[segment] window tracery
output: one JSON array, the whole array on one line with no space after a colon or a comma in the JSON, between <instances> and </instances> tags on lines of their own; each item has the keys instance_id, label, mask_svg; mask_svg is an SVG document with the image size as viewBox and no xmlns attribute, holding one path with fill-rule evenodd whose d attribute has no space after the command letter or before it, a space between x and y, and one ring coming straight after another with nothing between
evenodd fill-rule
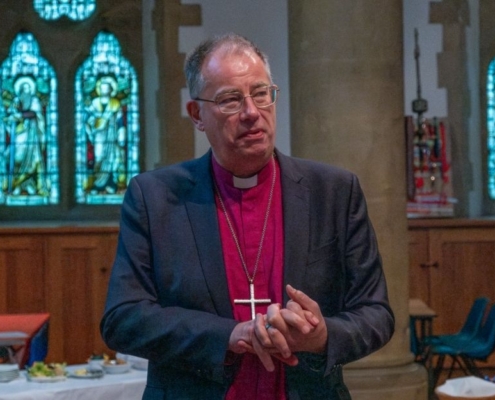
<instances>
[{"instance_id":1,"label":"window tracery","mask_svg":"<svg viewBox=\"0 0 495 400\"><path fill-rule=\"evenodd\" d=\"M80 21L89 18L96 9L96 0L34 0L33 6L42 19L49 20L57 20L65 16L74 21Z\"/></svg>"}]
</instances>

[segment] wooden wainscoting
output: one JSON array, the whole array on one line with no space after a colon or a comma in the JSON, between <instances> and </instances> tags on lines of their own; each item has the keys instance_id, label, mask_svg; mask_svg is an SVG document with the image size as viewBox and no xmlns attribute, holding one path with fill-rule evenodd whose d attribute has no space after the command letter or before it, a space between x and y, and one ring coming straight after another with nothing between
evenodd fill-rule
<instances>
[{"instance_id":1,"label":"wooden wainscoting","mask_svg":"<svg viewBox=\"0 0 495 400\"><path fill-rule=\"evenodd\" d=\"M27 313L48 312L51 316L50 321L48 362L84 363L93 352L113 354L104 344L99 333L99 323L103 310L110 272L116 248L118 232L118 225L96 226L6 227L0 227L0 313Z\"/></svg>"},{"instance_id":2,"label":"wooden wainscoting","mask_svg":"<svg viewBox=\"0 0 495 400\"><path fill-rule=\"evenodd\" d=\"M112 262L115 254L118 232L118 225L11 227L0 226L0 313L26 313L47 312L51 313L48 362L84 363L91 353L113 353L104 345L99 333L99 323L103 309ZM409 220L410 262L410 297L421 299L439 314L433 325L433 334L453 333L460 328L474 299L485 295L495 302L495 220L445 219L426 220ZM492 356L489 363L495 367L495 360Z\"/></svg>"}]
</instances>

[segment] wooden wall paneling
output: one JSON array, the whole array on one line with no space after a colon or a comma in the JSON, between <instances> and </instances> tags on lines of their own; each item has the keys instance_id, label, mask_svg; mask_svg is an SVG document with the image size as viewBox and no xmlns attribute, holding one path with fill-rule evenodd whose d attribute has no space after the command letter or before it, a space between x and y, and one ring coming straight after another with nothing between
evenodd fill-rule
<instances>
[{"instance_id":1,"label":"wooden wall paneling","mask_svg":"<svg viewBox=\"0 0 495 400\"><path fill-rule=\"evenodd\" d=\"M115 256L117 241L117 234L106 234L99 237L99 264L93 268L92 281L93 289L92 302L93 312L92 314L96 319L92 321L95 328L92 332L93 336L93 346L92 351L98 354L105 353L112 353L104 343L101 337L99 327L100 322L103 312L106 299L111 269Z\"/></svg>"},{"instance_id":2,"label":"wooden wall paneling","mask_svg":"<svg viewBox=\"0 0 495 400\"><path fill-rule=\"evenodd\" d=\"M97 235L51 236L48 240L46 266L47 297L48 309L51 314L49 351L47 361L64 361L70 364L83 363L94 352L108 352L99 334L99 323L103 310L111 265L114 256L116 237L109 234Z\"/></svg>"},{"instance_id":3,"label":"wooden wall paneling","mask_svg":"<svg viewBox=\"0 0 495 400\"><path fill-rule=\"evenodd\" d=\"M33 313L46 311L44 296L43 255L43 240L37 236L33 235L20 235L6 236L0 235L0 313Z\"/></svg>"}]
</instances>

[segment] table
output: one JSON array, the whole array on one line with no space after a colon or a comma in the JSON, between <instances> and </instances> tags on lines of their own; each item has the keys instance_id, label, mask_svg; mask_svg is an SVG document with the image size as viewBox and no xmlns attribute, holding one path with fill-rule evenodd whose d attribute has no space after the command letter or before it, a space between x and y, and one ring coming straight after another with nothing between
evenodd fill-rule
<instances>
[{"instance_id":1,"label":"table","mask_svg":"<svg viewBox=\"0 0 495 400\"><path fill-rule=\"evenodd\" d=\"M425 362L426 357L426 353L425 355L426 347L425 342L427 338L433 335L433 320L437 315L435 311L426 305L421 299L414 298L409 300L409 312L411 324L411 346L416 356L417 361ZM417 329L418 321L419 323L419 334L418 336Z\"/></svg>"},{"instance_id":2,"label":"table","mask_svg":"<svg viewBox=\"0 0 495 400\"><path fill-rule=\"evenodd\" d=\"M65 380L60 382L52 382L40 383L27 381L25 375L25 371L21 371L21 377L10 382L6 383L0 383L0 400L117 400L140 400L143 394L146 382L147 371L137 370L133 368L128 372L119 374L105 374L103 378L95 379L86 379L69 377ZM72 368L76 369L86 367L86 365L67 366L68 371Z\"/></svg>"}]
</instances>

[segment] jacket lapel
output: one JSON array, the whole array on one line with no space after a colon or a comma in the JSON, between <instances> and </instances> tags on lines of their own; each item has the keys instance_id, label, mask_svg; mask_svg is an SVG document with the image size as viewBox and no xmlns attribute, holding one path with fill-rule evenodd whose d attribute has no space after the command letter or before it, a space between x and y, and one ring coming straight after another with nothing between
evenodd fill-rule
<instances>
[{"instance_id":1,"label":"jacket lapel","mask_svg":"<svg viewBox=\"0 0 495 400\"><path fill-rule=\"evenodd\" d=\"M211 151L197 161L191 171L193 186L188 197L185 202L186 207L195 240L195 244L198 252L201 266L207 286L218 315L229 318L233 318L228 289L227 281L223 259L219 229L215 204L211 170Z\"/></svg>"},{"instance_id":2,"label":"jacket lapel","mask_svg":"<svg viewBox=\"0 0 495 400\"><path fill-rule=\"evenodd\" d=\"M303 175L302 175L292 159L277 152L282 172L282 186L284 230L284 304L289 300L285 288L285 284L290 284L297 289L300 289L300 284L303 280L306 270L309 241L309 219L310 221L309 198L310 195L309 188L304 185Z\"/></svg>"}]
</instances>

